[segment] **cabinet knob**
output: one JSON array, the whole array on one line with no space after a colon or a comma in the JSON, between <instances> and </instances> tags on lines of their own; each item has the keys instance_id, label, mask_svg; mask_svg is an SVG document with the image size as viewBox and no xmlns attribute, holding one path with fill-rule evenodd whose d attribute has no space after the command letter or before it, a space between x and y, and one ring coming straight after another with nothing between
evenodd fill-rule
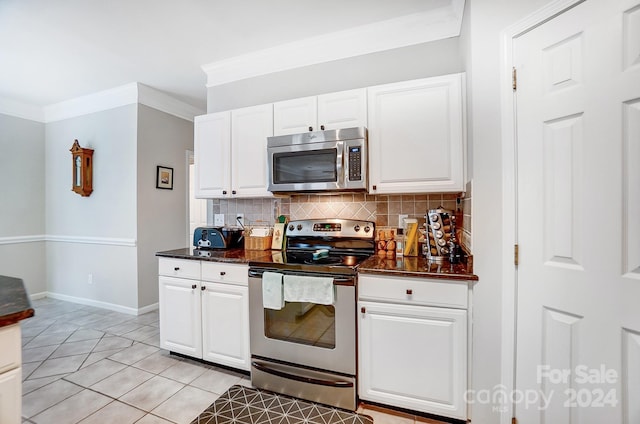
<instances>
[{"instance_id":1,"label":"cabinet knob","mask_svg":"<svg viewBox=\"0 0 640 424\"><path fill-rule=\"evenodd\" d=\"M361 313L364 313L362 314L366 313L366 308L365 307L361 307Z\"/></svg>"},{"instance_id":2,"label":"cabinet knob","mask_svg":"<svg viewBox=\"0 0 640 424\"><path fill-rule=\"evenodd\" d=\"M407 289L406 292L407 295L411 295L413 294L413 290L411 289Z\"/></svg>"},{"instance_id":3,"label":"cabinet knob","mask_svg":"<svg viewBox=\"0 0 640 424\"><path fill-rule=\"evenodd\" d=\"M196 284L192 284L192 289L196 289L197 287L197 285Z\"/></svg>"},{"instance_id":4,"label":"cabinet knob","mask_svg":"<svg viewBox=\"0 0 640 424\"><path fill-rule=\"evenodd\" d=\"M204 291L206 290L206 286L202 285L204 286L201 286L201 290Z\"/></svg>"},{"instance_id":5,"label":"cabinet knob","mask_svg":"<svg viewBox=\"0 0 640 424\"><path fill-rule=\"evenodd\" d=\"M225 191L224 189L222 192L223 195L226 195L227 193L226 189Z\"/></svg>"},{"instance_id":6,"label":"cabinet knob","mask_svg":"<svg viewBox=\"0 0 640 424\"><path fill-rule=\"evenodd\" d=\"M178 267L174 267L174 271L178 271L181 269Z\"/></svg>"},{"instance_id":7,"label":"cabinet knob","mask_svg":"<svg viewBox=\"0 0 640 424\"><path fill-rule=\"evenodd\" d=\"M236 190L232 190L232 194L235 195L236 194Z\"/></svg>"},{"instance_id":8,"label":"cabinet knob","mask_svg":"<svg viewBox=\"0 0 640 424\"><path fill-rule=\"evenodd\" d=\"M324 131L325 130L325 126L323 125L322 124L320 128L322 128L320 129Z\"/></svg>"},{"instance_id":9,"label":"cabinet knob","mask_svg":"<svg viewBox=\"0 0 640 424\"><path fill-rule=\"evenodd\" d=\"M226 275L226 272L224 271L220 271L220 275L222 276Z\"/></svg>"},{"instance_id":10,"label":"cabinet knob","mask_svg":"<svg viewBox=\"0 0 640 424\"><path fill-rule=\"evenodd\" d=\"M309 130L310 132L313 131L313 127L311 126L309 126Z\"/></svg>"},{"instance_id":11,"label":"cabinet knob","mask_svg":"<svg viewBox=\"0 0 640 424\"><path fill-rule=\"evenodd\" d=\"M372 188L373 190L377 190L377 186L375 185L373 185Z\"/></svg>"}]
</instances>

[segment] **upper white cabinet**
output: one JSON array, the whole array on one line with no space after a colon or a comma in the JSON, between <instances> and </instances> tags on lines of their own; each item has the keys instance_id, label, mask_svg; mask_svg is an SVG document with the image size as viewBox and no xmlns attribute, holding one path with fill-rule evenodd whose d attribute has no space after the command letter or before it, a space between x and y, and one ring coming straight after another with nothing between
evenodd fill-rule
<instances>
[{"instance_id":1,"label":"upper white cabinet","mask_svg":"<svg viewBox=\"0 0 640 424\"><path fill-rule=\"evenodd\" d=\"M281 135L301 133L310 131L327 130L363 126L367 125L367 99L366 89L349 90L273 103L274 123L274 135Z\"/></svg>"},{"instance_id":2,"label":"upper white cabinet","mask_svg":"<svg viewBox=\"0 0 640 424\"><path fill-rule=\"evenodd\" d=\"M233 110L231 114L231 177L232 195L240 197L269 197L273 194L267 190L268 184L267 153L266 146L268 137L273 135L273 108L272 104L256 106Z\"/></svg>"},{"instance_id":3,"label":"upper white cabinet","mask_svg":"<svg viewBox=\"0 0 640 424\"><path fill-rule=\"evenodd\" d=\"M464 73L368 87L369 171L369 192L373 194L395 193L448 192L463 192L465 180L465 104Z\"/></svg>"},{"instance_id":4,"label":"upper white cabinet","mask_svg":"<svg viewBox=\"0 0 640 424\"><path fill-rule=\"evenodd\" d=\"M195 194L197 198L220 197L226 196L230 191L230 164L231 126L231 114L228 110L224 112L198 116L194 120L194 153L195 177Z\"/></svg>"},{"instance_id":5,"label":"upper white cabinet","mask_svg":"<svg viewBox=\"0 0 640 424\"><path fill-rule=\"evenodd\" d=\"M194 153L196 189L195 196L199 198L226 197L269 197L273 195L267 190L268 183L266 142L268 137L273 135L273 106L268 104L205 115L196 117L194 131Z\"/></svg>"}]
</instances>

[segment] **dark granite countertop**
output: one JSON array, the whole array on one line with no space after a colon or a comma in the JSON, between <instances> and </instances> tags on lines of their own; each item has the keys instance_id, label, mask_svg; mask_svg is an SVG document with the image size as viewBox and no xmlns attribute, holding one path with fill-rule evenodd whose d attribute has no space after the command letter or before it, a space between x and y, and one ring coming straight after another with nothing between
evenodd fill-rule
<instances>
[{"instance_id":1,"label":"dark granite countertop","mask_svg":"<svg viewBox=\"0 0 640 424\"><path fill-rule=\"evenodd\" d=\"M17 323L21 320L34 316L34 310L32 307L22 279L0 275L0 327L2 327Z\"/></svg>"},{"instance_id":2,"label":"dark granite countertop","mask_svg":"<svg viewBox=\"0 0 640 424\"><path fill-rule=\"evenodd\" d=\"M373 255L358 266L358 273L379 274L384 274L392 276L399 276L440 279L453 280L462 280L477 281L479 277L472 273L470 263L466 263L452 264L447 261L440 263L435 263L429 262L424 256L410 257L399 257L391 259L383 258Z\"/></svg>"},{"instance_id":3,"label":"dark granite countertop","mask_svg":"<svg viewBox=\"0 0 640 424\"><path fill-rule=\"evenodd\" d=\"M271 258L271 251L245 250L240 248L228 249L224 249L204 250L191 247L158 252L155 256L181 259L200 260L208 261L247 264L251 261L259 260L265 257Z\"/></svg>"}]
</instances>

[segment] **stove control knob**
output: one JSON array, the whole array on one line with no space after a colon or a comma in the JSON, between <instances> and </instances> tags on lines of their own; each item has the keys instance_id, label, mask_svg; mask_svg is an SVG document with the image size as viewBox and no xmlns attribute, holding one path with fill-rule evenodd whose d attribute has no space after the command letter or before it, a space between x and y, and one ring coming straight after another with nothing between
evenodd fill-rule
<instances>
[{"instance_id":1,"label":"stove control knob","mask_svg":"<svg viewBox=\"0 0 640 424\"><path fill-rule=\"evenodd\" d=\"M364 227L365 234L366 233L368 233L371 229L368 225Z\"/></svg>"},{"instance_id":2,"label":"stove control knob","mask_svg":"<svg viewBox=\"0 0 640 424\"><path fill-rule=\"evenodd\" d=\"M359 225L355 225L354 227L354 231L358 232L360 230L360 226Z\"/></svg>"},{"instance_id":3,"label":"stove control knob","mask_svg":"<svg viewBox=\"0 0 640 424\"><path fill-rule=\"evenodd\" d=\"M297 230L300 231L301 231L303 227L301 226L303 225L299 224L297 226Z\"/></svg>"},{"instance_id":4,"label":"stove control knob","mask_svg":"<svg viewBox=\"0 0 640 424\"><path fill-rule=\"evenodd\" d=\"M290 224L292 225L289 225L288 229L289 231L293 231L295 227L293 226L295 225Z\"/></svg>"}]
</instances>

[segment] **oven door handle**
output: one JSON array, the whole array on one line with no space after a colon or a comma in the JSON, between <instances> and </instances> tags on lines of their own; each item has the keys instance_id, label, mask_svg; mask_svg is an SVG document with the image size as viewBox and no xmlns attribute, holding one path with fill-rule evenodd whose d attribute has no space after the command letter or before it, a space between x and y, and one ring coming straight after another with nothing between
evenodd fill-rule
<instances>
[{"instance_id":1,"label":"oven door handle","mask_svg":"<svg viewBox=\"0 0 640 424\"><path fill-rule=\"evenodd\" d=\"M339 277L333 276L334 283L354 283L354 277ZM249 277L262 278L262 274L267 270L259 270L249 269L248 274ZM300 273L282 272L282 270L274 269L269 269L269 271L274 272L279 272L286 276L286 274L293 275L309 275L311 274Z\"/></svg>"},{"instance_id":2,"label":"oven door handle","mask_svg":"<svg viewBox=\"0 0 640 424\"><path fill-rule=\"evenodd\" d=\"M317 379L288 373L278 370L269 367L259 363L252 361L252 366L256 368L257 370L283 378L294 380L310 384L334 387L341 388L347 388L355 386L352 382L344 381L329 380Z\"/></svg>"}]
</instances>

